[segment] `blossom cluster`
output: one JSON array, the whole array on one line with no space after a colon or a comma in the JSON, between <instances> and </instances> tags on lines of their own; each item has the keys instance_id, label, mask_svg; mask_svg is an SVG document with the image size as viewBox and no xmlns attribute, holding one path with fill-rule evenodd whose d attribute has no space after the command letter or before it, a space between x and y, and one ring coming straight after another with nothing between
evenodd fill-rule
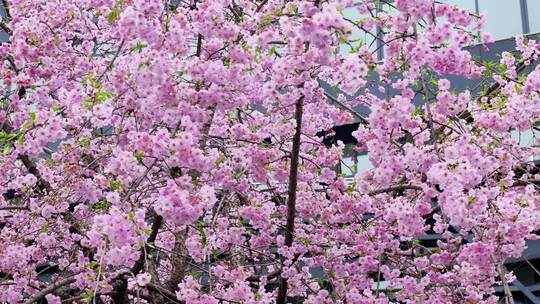
<instances>
[{"instance_id":1,"label":"blossom cluster","mask_svg":"<svg viewBox=\"0 0 540 304\"><path fill-rule=\"evenodd\" d=\"M502 54L500 62L478 62L466 47L476 42L485 19L444 1L424 0L377 1L367 0L261 1L235 0L162 1L158 0L8 0L3 28L11 38L0 46L2 86L0 112L0 238L0 303L31 303L45 299L50 303L78 302L123 303L284 303L301 300L308 304L341 303L497 303L495 285L507 286L514 276L503 267L507 258L519 256L540 229L540 177L530 158L540 154L536 145L523 147L510 133L534 129L540 118L540 42L517 36L515 51ZM333 126L357 123L355 150L367 152L374 169L356 175L352 183L336 172L346 149L342 142L327 146L323 134L330 134ZM386 57L378 61L377 49L352 34L359 31L379 41ZM452 81L456 76L477 81L478 89L458 90ZM441 236L432 247L417 240L430 233ZM351 10L362 17L355 20L345 17Z\"/></svg>"}]
</instances>

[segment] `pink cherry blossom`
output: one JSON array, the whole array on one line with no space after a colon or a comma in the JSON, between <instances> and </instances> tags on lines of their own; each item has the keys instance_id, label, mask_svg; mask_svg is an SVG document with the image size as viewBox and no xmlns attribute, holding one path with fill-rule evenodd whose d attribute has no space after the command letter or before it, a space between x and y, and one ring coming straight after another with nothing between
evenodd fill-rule
<instances>
[{"instance_id":1,"label":"pink cherry blossom","mask_svg":"<svg viewBox=\"0 0 540 304\"><path fill-rule=\"evenodd\" d=\"M503 265L510 258L520 256L540 230L539 174L532 160L539 154L538 140L524 145L519 134L532 131L540 119L540 42L516 36L516 49L503 52L498 62L479 62L469 48L481 38L484 44L493 40L482 28L487 19L441 0L400 0L385 4L373 0L273 1L223 0L173 1L149 0L10 0L1 26L10 39L1 45L0 172L0 303L17 303L81 301L107 303L286 303L297 301L316 304L337 303L498 303L495 286L507 287L516 276ZM456 77L478 85L462 90ZM438 240L422 241L429 235Z\"/></svg>"}]
</instances>

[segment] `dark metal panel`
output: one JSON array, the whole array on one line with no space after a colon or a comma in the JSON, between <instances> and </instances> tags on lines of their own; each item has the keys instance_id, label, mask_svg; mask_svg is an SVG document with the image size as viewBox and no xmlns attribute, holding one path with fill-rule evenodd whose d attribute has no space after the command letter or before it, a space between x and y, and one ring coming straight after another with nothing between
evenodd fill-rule
<instances>
[{"instance_id":1,"label":"dark metal panel","mask_svg":"<svg viewBox=\"0 0 540 304\"><path fill-rule=\"evenodd\" d=\"M0 43L9 41L9 35L5 32L2 30L0 30ZM5 20L7 14L2 2L1 0L0 3L0 13L1 19Z\"/></svg>"},{"instance_id":2,"label":"dark metal panel","mask_svg":"<svg viewBox=\"0 0 540 304\"><path fill-rule=\"evenodd\" d=\"M523 294L526 298L534 304L540 304L540 299L532 293L532 291L521 283L520 281L516 279L516 280L512 282L512 285L516 286Z\"/></svg>"},{"instance_id":3,"label":"dark metal panel","mask_svg":"<svg viewBox=\"0 0 540 304\"><path fill-rule=\"evenodd\" d=\"M519 258L511 258L506 260L504 264L514 263L523 261L526 259L531 260L540 259L540 240L529 240L525 243L527 244L527 248L525 250Z\"/></svg>"}]
</instances>

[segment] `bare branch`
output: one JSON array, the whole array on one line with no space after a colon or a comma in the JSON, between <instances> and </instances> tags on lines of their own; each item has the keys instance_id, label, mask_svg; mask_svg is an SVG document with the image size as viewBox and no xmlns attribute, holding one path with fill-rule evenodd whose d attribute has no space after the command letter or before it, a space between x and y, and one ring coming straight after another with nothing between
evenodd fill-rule
<instances>
[{"instance_id":1,"label":"bare branch","mask_svg":"<svg viewBox=\"0 0 540 304\"><path fill-rule=\"evenodd\" d=\"M304 96L301 96L297 101L295 107L295 114L296 126L292 144L291 159L288 188L287 211L287 215L285 237L284 245L288 247L292 245L294 238L294 225L296 214L296 199L298 180L298 175L300 152L302 126L303 108ZM281 277L279 281L279 286L276 301L277 304L285 304L287 300L287 292L288 284L286 278Z\"/></svg>"},{"instance_id":2,"label":"bare branch","mask_svg":"<svg viewBox=\"0 0 540 304\"><path fill-rule=\"evenodd\" d=\"M422 190L422 187L415 185L403 184L401 185L391 186L391 187L380 189L375 190L368 192L368 195L373 196L380 194L385 193L396 191L409 190Z\"/></svg>"},{"instance_id":3,"label":"bare branch","mask_svg":"<svg viewBox=\"0 0 540 304\"><path fill-rule=\"evenodd\" d=\"M76 280L73 276L56 282L50 285L24 302L24 304L32 304L42 299L49 294L53 293L55 291L60 288L75 282Z\"/></svg>"},{"instance_id":4,"label":"bare branch","mask_svg":"<svg viewBox=\"0 0 540 304\"><path fill-rule=\"evenodd\" d=\"M0 211L9 210L29 210L29 207L27 206L3 206L5 207L0 207Z\"/></svg>"},{"instance_id":5,"label":"bare branch","mask_svg":"<svg viewBox=\"0 0 540 304\"><path fill-rule=\"evenodd\" d=\"M359 113L353 109L346 105L341 102L336 98L327 93L325 93L325 96L335 103L349 112L354 116L359 119L362 124L367 125L368 123L367 119L364 117Z\"/></svg>"},{"instance_id":6,"label":"bare branch","mask_svg":"<svg viewBox=\"0 0 540 304\"><path fill-rule=\"evenodd\" d=\"M167 289L161 286L157 285L153 283L148 283L146 286L147 289L151 291L159 293L170 301L176 303L183 304L186 302L178 300L175 294Z\"/></svg>"}]
</instances>

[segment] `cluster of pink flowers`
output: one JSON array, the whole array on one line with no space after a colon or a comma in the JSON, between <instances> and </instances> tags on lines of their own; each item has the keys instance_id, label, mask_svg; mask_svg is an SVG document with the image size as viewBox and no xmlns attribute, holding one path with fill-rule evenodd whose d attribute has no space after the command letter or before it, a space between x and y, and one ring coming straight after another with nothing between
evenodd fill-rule
<instances>
[{"instance_id":1,"label":"cluster of pink flowers","mask_svg":"<svg viewBox=\"0 0 540 304\"><path fill-rule=\"evenodd\" d=\"M494 286L508 284L514 277L503 267L506 259L519 256L540 229L540 177L529 160L540 152L537 147L523 147L509 132L530 130L540 120L540 67L532 68L540 55L540 43L517 36L517 51L503 53L500 62L485 64L475 61L466 47L477 40L475 34L486 20L452 5L431 0L399 0L388 6L369 0L260 1L238 0L163 1L159 0L9 0L4 28L11 38L0 46L2 84L0 118L0 241L0 302L15 303L45 299L50 303L87 302L97 298L106 303L285 303L297 298L311 304L334 303L497 303ZM355 176L352 184L336 171L347 147L342 143L326 147L319 132L358 121L360 126L353 134L358 152L366 152L374 168ZM456 90L450 80L454 76L479 80L481 91ZM362 31L384 49L385 57L379 62L376 49L351 34ZM428 247L417 239L433 232L441 236L435 247ZM40 272L44 264L56 270L48 280ZM363 15L358 21L345 17L347 9ZM351 52L341 51L348 44Z\"/></svg>"}]
</instances>

